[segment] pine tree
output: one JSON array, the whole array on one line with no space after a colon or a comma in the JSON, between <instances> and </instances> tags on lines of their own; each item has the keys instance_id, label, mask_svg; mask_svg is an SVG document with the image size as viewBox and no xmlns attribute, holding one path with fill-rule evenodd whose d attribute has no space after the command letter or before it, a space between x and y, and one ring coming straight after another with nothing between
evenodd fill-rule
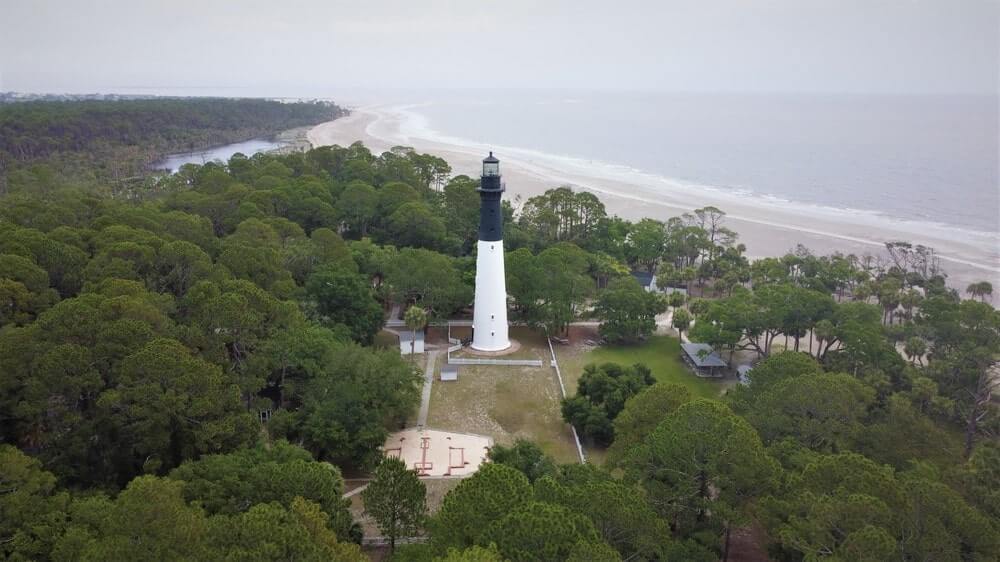
<instances>
[{"instance_id":1,"label":"pine tree","mask_svg":"<svg viewBox=\"0 0 1000 562\"><path fill-rule=\"evenodd\" d=\"M414 535L423 527L427 514L425 485L419 479L415 472L408 469L402 460L395 458L384 458L376 469L374 479L362 493L366 514L375 520L379 528L389 540L391 550L395 549L397 538Z\"/></svg>"}]
</instances>

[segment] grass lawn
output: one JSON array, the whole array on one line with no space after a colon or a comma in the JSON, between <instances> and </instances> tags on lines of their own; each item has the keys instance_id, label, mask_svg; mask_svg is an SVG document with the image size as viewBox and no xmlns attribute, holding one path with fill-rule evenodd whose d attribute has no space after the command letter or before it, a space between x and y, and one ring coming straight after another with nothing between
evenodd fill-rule
<instances>
[{"instance_id":1,"label":"grass lawn","mask_svg":"<svg viewBox=\"0 0 1000 562\"><path fill-rule=\"evenodd\" d=\"M642 344L630 346L601 346L585 352L571 346L559 346L555 349L568 394L575 394L578 380L582 375L584 366L590 363L612 362L626 365L630 365L638 362L647 365L659 382L679 384L689 389L695 397L715 398L735 383L729 380L723 381L696 377L684 364L680 358L680 349L679 340L670 336L658 335L651 337Z\"/></svg>"},{"instance_id":2,"label":"grass lawn","mask_svg":"<svg viewBox=\"0 0 1000 562\"><path fill-rule=\"evenodd\" d=\"M435 379L432 389L427 427L437 429L473 433L492 436L497 444L510 445L518 437L529 438L560 463L579 462L570 428L561 418L560 404L561 396L554 370L549 366L547 345L544 337L516 328L511 335L523 344L519 355L542 359L544 367L486 366L488 365L460 366L458 382L444 382Z\"/></svg>"},{"instance_id":3,"label":"grass lawn","mask_svg":"<svg viewBox=\"0 0 1000 562\"><path fill-rule=\"evenodd\" d=\"M678 384L688 388L694 397L716 398L736 382L729 380L723 381L696 377L684 364L680 358L680 347L678 338L665 335L656 335L641 344L632 346L604 346L593 348L559 345L554 348L567 392L570 396L576 393L578 380L582 375L585 364L611 362L626 365L637 363L643 363L649 367L658 382ZM606 449L592 446L584 446L588 461L599 465L604 463L606 456Z\"/></svg>"}]
</instances>

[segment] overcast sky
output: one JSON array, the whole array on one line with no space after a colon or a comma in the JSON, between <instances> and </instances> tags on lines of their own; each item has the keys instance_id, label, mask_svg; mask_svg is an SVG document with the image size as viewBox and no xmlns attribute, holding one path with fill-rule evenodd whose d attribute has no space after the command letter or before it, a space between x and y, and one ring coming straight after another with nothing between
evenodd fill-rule
<instances>
[{"instance_id":1,"label":"overcast sky","mask_svg":"<svg viewBox=\"0 0 1000 562\"><path fill-rule=\"evenodd\" d=\"M253 95L326 96L357 89L495 88L642 89L682 91L941 92L998 92L1000 0L366 0L0 0L0 90L47 92L145 91Z\"/></svg>"}]
</instances>

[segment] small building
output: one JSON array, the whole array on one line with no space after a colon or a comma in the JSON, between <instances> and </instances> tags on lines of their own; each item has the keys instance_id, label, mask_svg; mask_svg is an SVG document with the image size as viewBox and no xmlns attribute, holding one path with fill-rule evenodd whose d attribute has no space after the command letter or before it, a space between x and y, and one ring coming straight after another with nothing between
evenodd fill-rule
<instances>
[{"instance_id":1,"label":"small building","mask_svg":"<svg viewBox=\"0 0 1000 562\"><path fill-rule=\"evenodd\" d=\"M648 292L659 292L659 287L658 289L655 276L652 272L636 270L631 272L631 274L635 280L639 283L641 287Z\"/></svg>"},{"instance_id":2,"label":"small building","mask_svg":"<svg viewBox=\"0 0 1000 562\"><path fill-rule=\"evenodd\" d=\"M702 343L681 343L682 352L682 357L687 365L692 368L696 375L702 377L720 377L724 376L724 371L728 366L714 350L710 345Z\"/></svg>"},{"instance_id":3,"label":"small building","mask_svg":"<svg viewBox=\"0 0 1000 562\"><path fill-rule=\"evenodd\" d=\"M403 355L408 355L412 353L419 354L424 353L424 330L414 332L407 330L401 330L397 332L399 336L400 353ZM413 345L411 346L411 341Z\"/></svg>"},{"instance_id":4,"label":"small building","mask_svg":"<svg viewBox=\"0 0 1000 562\"><path fill-rule=\"evenodd\" d=\"M441 367L440 376L440 381L458 381L458 365L446 364Z\"/></svg>"},{"instance_id":5,"label":"small building","mask_svg":"<svg viewBox=\"0 0 1000 562\"><path fill-rule=\"evenodd\" d=\"M677 292L687 296L687 292L686 288L680 287L670 287L672 286L660 287L657 282L655 274L647 271L636 270L631 272L632 277L639 283L642 288L648 292L653 292L662 293L668 295Z\"/></svg>"},{"instance_id":6,"label":"small building","mask_svg":"<svg viewBox=\"0 0 1000 562\"><path fill-rule=\"evenodd\" d=\"M679 293L687 297L687 289L682 287L674 287L666 286L668 287L661 288L660 291L665 294L668 295L675 293Z\"/></svg>"}]
</instances>

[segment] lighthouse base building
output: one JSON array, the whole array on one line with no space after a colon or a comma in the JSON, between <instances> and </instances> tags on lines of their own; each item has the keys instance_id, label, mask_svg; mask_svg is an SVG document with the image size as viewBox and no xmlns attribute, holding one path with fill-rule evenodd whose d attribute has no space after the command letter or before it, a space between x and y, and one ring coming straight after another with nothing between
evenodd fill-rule
<instances>
[{"instance_id":1,"label":"lighthouse base building","mask_svg":"<svg viewBox=\"0 0 1000 562\"><path fill-rule=\"evenodd\" d=\"M472 348L481 351L501 351L510 347L508 328L503 239L501 199L504 188L500 179L499 162L491 153L483 162L483 172L479 190L481 201L479 236L477 246L477 255Z\"/></svg>"}]
</instances>

